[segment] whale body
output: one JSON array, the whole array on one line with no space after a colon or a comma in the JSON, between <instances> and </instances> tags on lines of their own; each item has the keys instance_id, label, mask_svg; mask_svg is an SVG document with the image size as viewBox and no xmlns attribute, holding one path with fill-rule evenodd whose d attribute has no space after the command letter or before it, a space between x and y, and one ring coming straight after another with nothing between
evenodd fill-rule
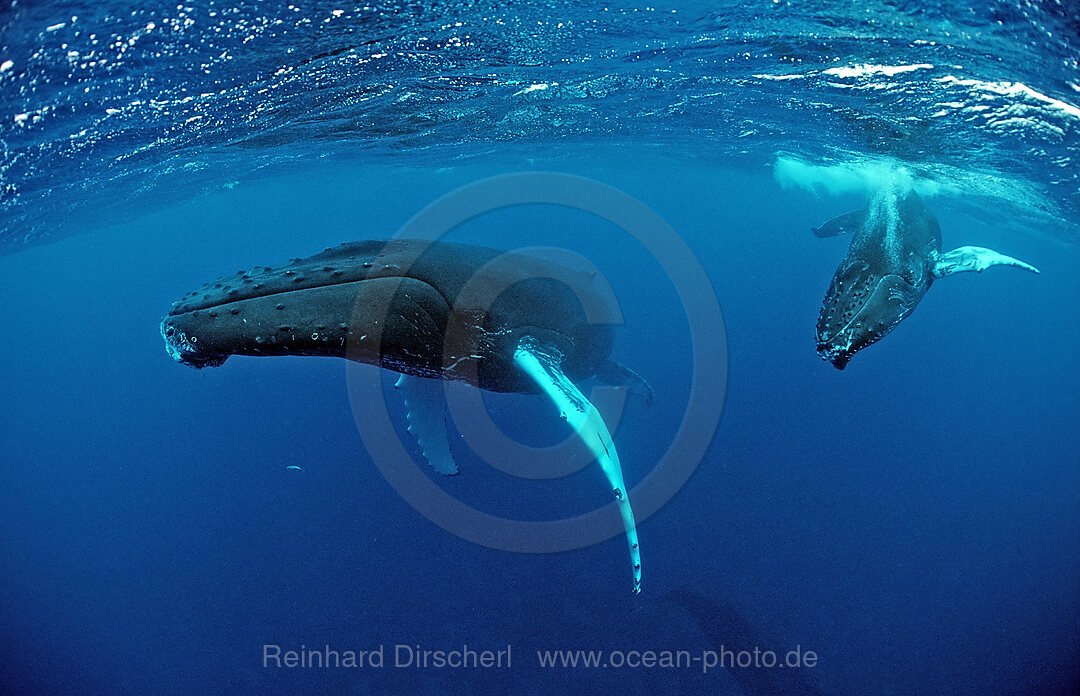
<instances>
[{"instance_id":1,"label":"whale body","mask_svg":"<svg viewBox=\"0 0 1080 696\"><path fill-rule=\"evenodd\" d=\"M458 473L447 436L439 380L458 380L495 392L538 392L548 396L587 446L608 480L622 519L631 558L635 594L641 591L641 566L636 527L616 449L603 418L573 382L592 377L626 379L650 398L652 390L633 372L610 359L617 311L591 275L539 257L441 241L398 239L353 242L280 265L256 267L207 284L175 302L159 327L171 357L195 369L221 365L232 355L338 357L379 366L401 373L397 386L405 396L410 428L430 465L441 474Z\"/></svg>"},{"instance_id":2,"label":"whale body","mask_svg":"<svg viewBox=\"0 0 1080 696\"><path fill-rule=\"evenodd\" d=\"M1039 273L1034 267L989 249L967 246L942 254L940 223L914 190L898 192L891 189L880 193L863 209L834 218L812 232L822 238L850 233L854 235L847 252L836 271L823 301L816 328L817 353L841 371L857 352L879 341L913 311L937 278L964 271L980 272L993 265L1008 265Z\"/></svg>"}]
</instances>

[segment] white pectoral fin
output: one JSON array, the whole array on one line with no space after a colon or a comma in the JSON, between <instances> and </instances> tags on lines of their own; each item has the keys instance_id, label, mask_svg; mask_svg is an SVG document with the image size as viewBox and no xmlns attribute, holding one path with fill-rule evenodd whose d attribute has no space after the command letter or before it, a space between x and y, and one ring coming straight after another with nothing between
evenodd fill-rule
<instances>
[{"instance_id":1,"label":"white pectoral fin","mask_svg":"<svg viewBox=\"0 0 1080 696\"><path fill-rule=\"evenodd\" d=\"M933 267L933 275L938 278L962 272L981 272L992 266L999 265L1016 267L1036 273L1040 273L1038 269L1026 263L990 249L973 246L964 246L939 255Z\"/></svg>"},{"instance_id":2,"label":"white pectoral fin","mask_svg":"<svg viewBox=\"0 0 1080 696\"><path fill-rule=\"evenodd\" d=\"M407 411L408 430L416 439L425 457L432 468L441 474L448 475L458 474L458 469L451 452L446 424L446 414L443 396L443 386L440 380L401 375L395 385L403 394Z\"/></svg>"},{"instance_id":3,"label":"white pectoral fin","mask_svg":"<svg viewBox=\"0 0 1080 696\"><path fill-rule=\"evenodd\" d=\"M611 436L600 414L584 395L563 372L561 365L561 354L526 336L518 345L514 357L516 365L526 373L555 404L595 456L611 486L623 521L633 567L634 593L640 593L641 573L641 562L635 521L628 497L618 456Z\"/></svg>"}]
</instances>

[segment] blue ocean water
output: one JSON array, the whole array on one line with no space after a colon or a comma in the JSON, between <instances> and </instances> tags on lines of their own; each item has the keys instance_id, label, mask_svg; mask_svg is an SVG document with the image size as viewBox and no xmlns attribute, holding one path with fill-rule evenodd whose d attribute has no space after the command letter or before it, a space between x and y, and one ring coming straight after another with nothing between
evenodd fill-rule
<instances>
[{"instance_id":1,"label":"blue ocean water","mask_svg":"<svg viewBox=\"0 0 1080 696\"><path fill-rule=\"evenodd\" d=\"M923 2L768 2L678 4L209 2L120 4L70 1L0 4L0 365L0 463L0 690L4 693L605 693L1068 694L1080 691L1080 328L1075 321L1080 272L1080 14L1072 2L981 2L954 9ZM232 358L222 367L193 372L166 354L157 325L175 298L220 275L313 253L346 240L388 237L439 197L489 177L524 171L580 175L620 190L657 212L692 249L723 308L728 368L722 419L691 480L640 527L645 589L633 597L623 538L557 554L515 554L470 543L426 520L384 479L358 431L344 362L317 358ZM538 203L490 212L455 229L449 239L507 249L537 245L566 248L590 260L611 284L624 315L613 354L652 383L655 404L631 398L614 434L629 486L638 485L668 450L692 394L692 331L669 269L614 224L584 212ZM1039 266L1039 277L1002 268L940 280L904 325L838 372L813 352L817 309L848 240L814 238L809 228L860 205L885 181L910 181L939 218L946 249L975 243ZM607 503L606 485L595 466L549 482L504 475L459 446L461 474L434 482L467 505L510 519L551 520L587 512ZM615 666L612 651L719 650L717 634L734 647L814 651L817 665L787 671ZM519 441L550 444L566 433L554 410L536 396L487 395L493 419ZM395 648L511 650L510 668L394 667ZM386 650L382 668L266 667L265 645L291 650ZM609 667L542 667L538 650L602 651ZM404 433L404 409L389 390L388 407Z\"/></svg>"}]
</instances>

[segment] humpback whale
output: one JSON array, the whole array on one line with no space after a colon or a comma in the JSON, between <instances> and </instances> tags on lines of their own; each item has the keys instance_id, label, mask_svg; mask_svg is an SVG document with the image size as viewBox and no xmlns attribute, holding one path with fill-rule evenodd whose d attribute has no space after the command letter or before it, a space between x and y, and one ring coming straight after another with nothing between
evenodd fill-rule
<instances>
[{"instance_id":1,"label":"humpback whale","mask_svg":"<svg viewBox=\"0 0 1080 696\"><path fill-rule=\"evenodd\" d=\"M756 630L732 605L718 603L690 588L676 588L664 598L681 607L693 618L713 649L714 657L721 657L717 663L728 668L734 679L748 696L821 696L824 692L816 687L804 676L813 665L802 662L804 654L800 645L795 652L785 648ZM756 655L760 658L749 667L736 662L736 655L742 653ZM760 655L772 652L773 665L761 664ZM791 657L798 652L796 664L792 664ZM814 655L814 665L817 658L816 653L809 653Z\"/></svg>"},{"instance_id":2,"label":"humpback whale","mask_svg":"<svg viewBox=\"0 0 1080 696\"><path fill-rule=\"evenodd\" d=\"M842 371L856 353L884 337L911 313L936 279L964 271L980 272L993 265L1012 266L1039 273L1033 266L986 248L965 246L942 254L940 224L915 191L888 189L875 196L865 208L839 216L812 230L817 237L824 238L850 233L854 235L846 255L836 271L823 301L816 329L817 353Z\"/></svg>"},{"instance_id":3,"label":"humpback whale","mask_svg":"<svg viewBox=\"0 0 1080 696\"><path fill-rule=\"evenodd\" d=\"M159 326L168 352L177 362L196 368L219 366L231 356L330 356L376 365L402 374L398 384L410 402L409 425L431 466L445 475L455 473L442 411L430 413L432 396L442 390L434 379L464 381L486 391L542 393L550 398L592 452L609 482L620 511L631 556L634 594L640 591L641 567L635 523L614 444L602 417L574 383L592 376L615 375L648 392L647 385L631 371L610 359L614 333L593 278L542 258L475 246L437 241L397 239L353 242L277 266L256 267L205 285L176 301Z\"/></svg>"}]
</instances>

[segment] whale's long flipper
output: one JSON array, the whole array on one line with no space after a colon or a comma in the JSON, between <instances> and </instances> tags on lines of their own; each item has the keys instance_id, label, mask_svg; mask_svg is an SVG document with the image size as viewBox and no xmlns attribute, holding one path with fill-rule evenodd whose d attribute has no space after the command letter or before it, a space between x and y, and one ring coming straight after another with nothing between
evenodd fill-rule
<instances>
[{"instance_id":1,"label":"whale's long flipper","mask_svg":"<svg viewBox=\"0 0 1080 696\"><path fill-rule=\"evenodd\" d=\"M514 355L515 364L532 378L544 393L550 397L595 456L612 487L623 521L633 567L634 593L639 593L641 588L641 564L638 540L633 512L629 502L618 456L608 429L598 411L564 373L561 364L562 356L556 351L529 337L524 337L519 343Z\"/></svg>"},{"instance_id":2,"label":"whale's long flipper","mask_svg":"<svg viewBox=\"0 0 1080 696\"><path fill-rule=\"evenodd\" d=\"M964 246L939 255L933 266L933 275L938 278L961 272L981 272L994 265L1013 266L1039 274L1039 269L1017 259L999 253L990 249L973 246Z\"/></svg>"},{"instance_id":3,"label":"whale's long flipper","mask_svg":"<svg viewBox=\"0 0 1080 696\"><path fill-rule=\"evenodd\" d=\"M403 394L407 411L408 429L416 439L421 448L423 454L433 469L444 475L453 475L459 472L451 452L446 425L445 405L442 397L443 385L441 381L401 374L395 385Z\"/></svg>"}]
</instances>

